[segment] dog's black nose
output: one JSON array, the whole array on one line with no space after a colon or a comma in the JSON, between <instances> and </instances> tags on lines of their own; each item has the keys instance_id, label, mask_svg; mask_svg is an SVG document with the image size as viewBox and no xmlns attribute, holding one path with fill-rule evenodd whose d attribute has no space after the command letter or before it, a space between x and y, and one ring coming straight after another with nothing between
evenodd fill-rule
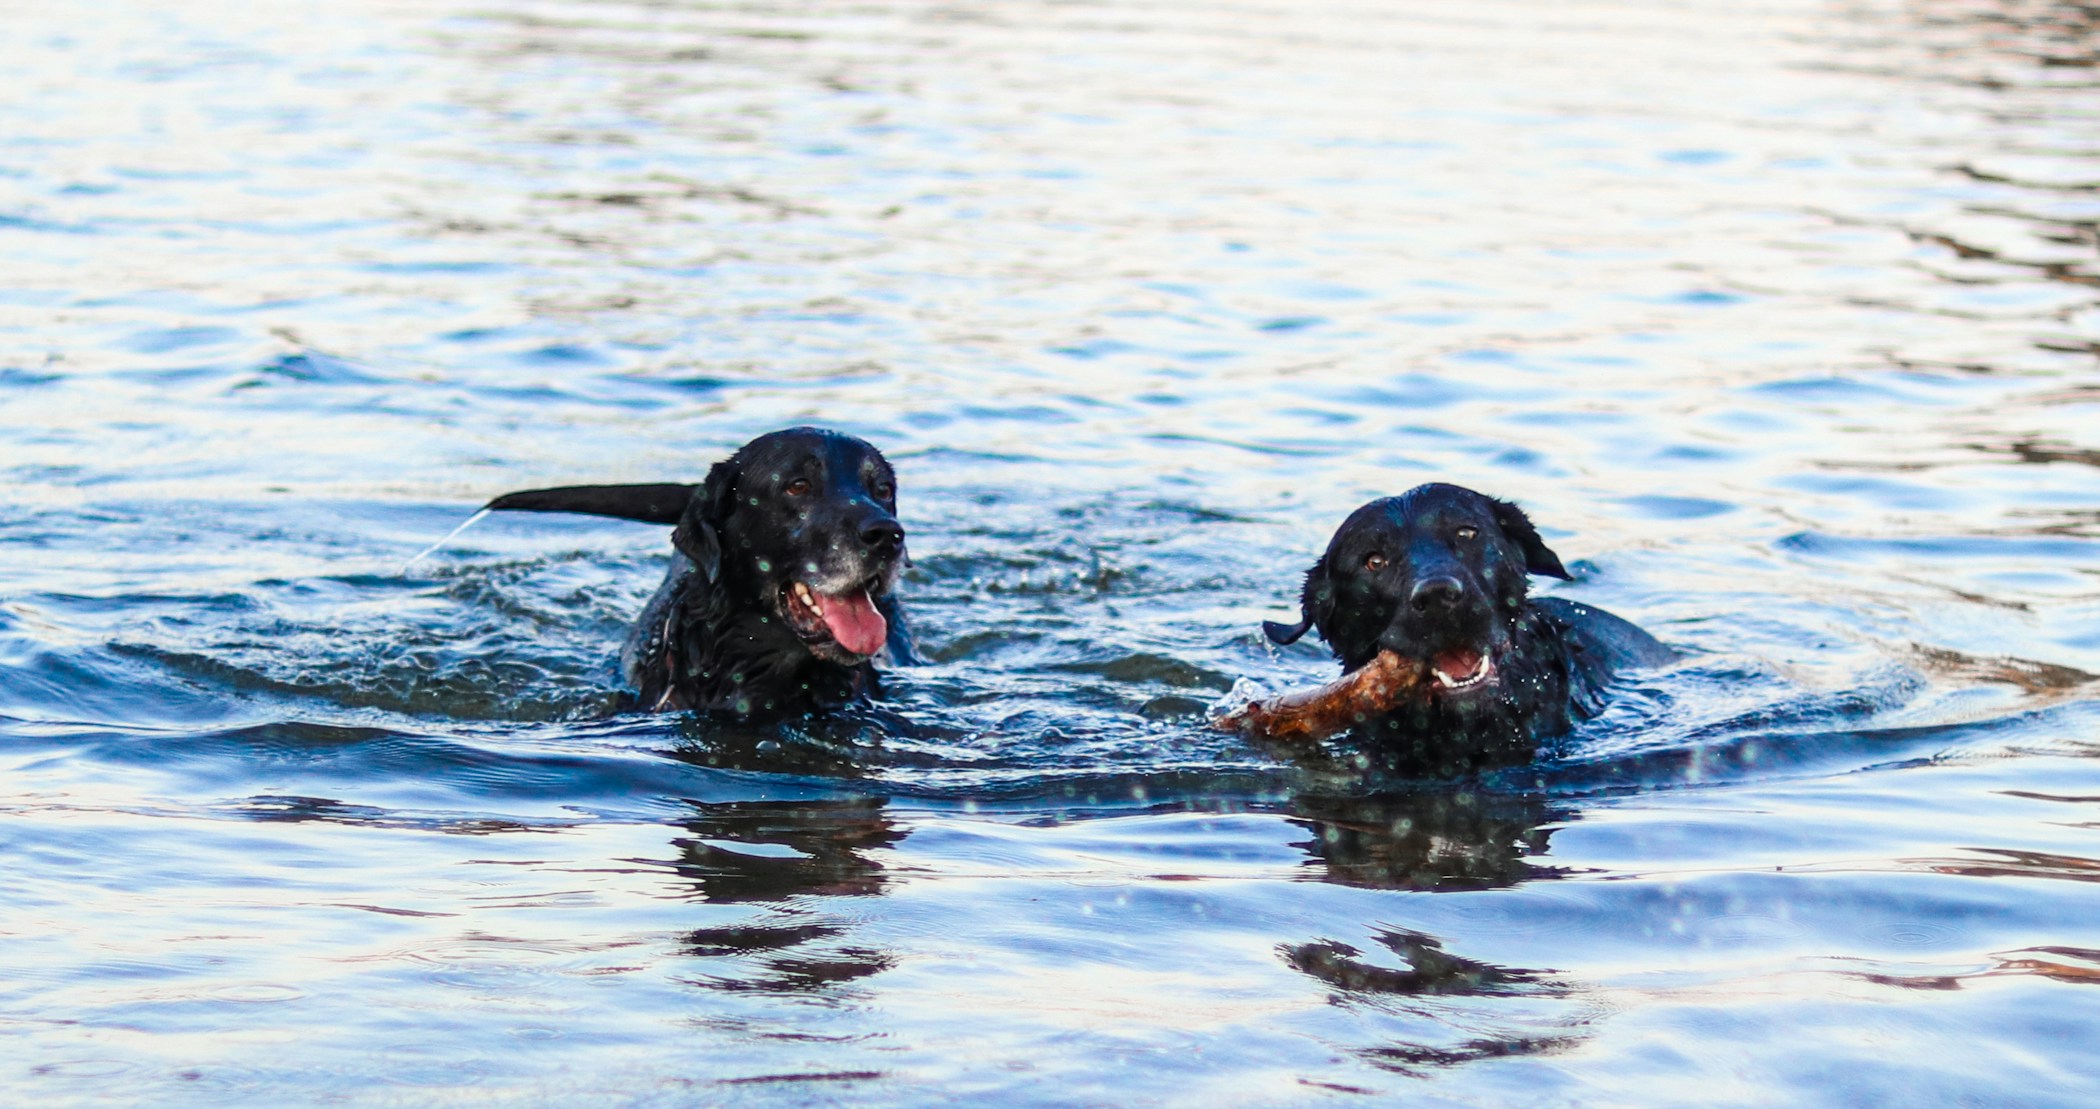
<instances>
[{"instance_id":1,"label":"dog's black nose","mask_svg":"<svg viewBox=\"0 0 2100 1109\"><path fill-rule=\"evenodd\" d=\"M1450 577L1433 577L1417 583L1410 594L1410 604L1415 611L1425 613L1435 609L1447 609L1453 607L1462 599L1464 591L1460 581Z\"/></svg>"},{"instance_id":2,"label":"dog's black nose","mask_svg":"<svg viewBox=\"0 0 2100 1109\"><path fill-rule=\"evenodd\" d=\"M861 540L868 548L878 550L894 550L903 544L905 537L904 529L895 520L879 519L867 523L862 526L859 533Z\"/></svg>"}]
</instances>

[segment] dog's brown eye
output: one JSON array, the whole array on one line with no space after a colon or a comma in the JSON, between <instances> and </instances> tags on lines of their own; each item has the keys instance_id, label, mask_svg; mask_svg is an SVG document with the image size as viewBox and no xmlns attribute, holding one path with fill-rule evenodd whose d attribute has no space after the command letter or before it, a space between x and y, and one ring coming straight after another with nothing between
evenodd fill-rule
<instances>
[{"instance_id":1,"label":"dog's brown eye","mask_svg":"<svg viewBox=\"0 0 2100 1109\"><path fill-rule=\"evenodd\" d=\"M870 490L877 499L886 501L892 498L893 488L889 483L878 481L871 486Z\"/></svg>"},{"instance_id":2,"label":"dog's brown eye","mask_svg":"<svg viewBox=\"0 0 2100 1109\"><path fill-rule=\"evenodd\" d=\"M1478 536L1478 529L1468 526L1457 528L1455 534L1458 539L1470 541Z\"/></svg>"},{"instance_id":3,"label":"dog's brown eye","mask_svg":"<svg viewBox=\"0 0 2100 1109\"><path fill-rule=\"evenodd\" d=\"M812 486L810 481L801 477L790 482L785 488L786 493L791 496L803 496L811 492Z\"/></svg>"},{"instance_id":4,"label":"dog's brown eye","mask_svg":"<svg viewBox=\"0 0 2100 1109\"><path fill-rule=\"evenodd\" d=\"M1381 553L1374 552L1366 557L1363 564L1366 570L1375 572L1384 568L1388 562L1387 558Z\"/></svg>"}]
</instances>

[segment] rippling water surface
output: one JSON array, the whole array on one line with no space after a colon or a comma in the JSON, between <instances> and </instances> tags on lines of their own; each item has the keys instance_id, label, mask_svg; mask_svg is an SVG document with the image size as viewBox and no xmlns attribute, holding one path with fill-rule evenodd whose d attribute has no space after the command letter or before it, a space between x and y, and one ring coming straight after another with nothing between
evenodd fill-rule
<instances>
[{"instance_id":1,"label":"rippling water surface","mask_svg":"<svg viewBox=\"0 0 2100 1109\"><path fill-rule=\"evenodd\" d=\"M2089 1103L2100 1088L2100 360L2100 64L2093 7L2031 0L1584 2L611 2L104 3L0 6L0 435L0 1099L18 1103L1369 1103ZM1318 759L1287 765L1202 729L1203 710L1241 677L1292 683L1332 672L1315 645L1270 651L1257 634L1350 507L1437 478L1522 500L1578 575L1552 591L1620 611L1686 651L1530 770L1472 783L1372 781ZM556 517L490 519L404 575L400 564L497 491L552 483L688 480L748 436L797 421L863 434L897 463L917 565L904 589L933 664L895 677L896 728L876 715L774 734L615 714L617 637L661 572L663 529Z\"/></svg>"}]
</instances>

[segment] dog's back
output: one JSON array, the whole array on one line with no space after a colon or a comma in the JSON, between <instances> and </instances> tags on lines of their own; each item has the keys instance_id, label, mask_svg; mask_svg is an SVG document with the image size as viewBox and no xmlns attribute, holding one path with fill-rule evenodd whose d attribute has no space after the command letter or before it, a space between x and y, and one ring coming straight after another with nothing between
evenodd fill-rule
<instances>
[{"instance_id":1,"label":"dog's back","mask_svg":"<svg viewBox=\"0 0 2100 1109\"><path fill-rule=\"evenodd\" d=\"M1569 677L1567 701L1574 720L1586 719L1600 711L1608 685L1624 671L1665 666L1679 659L1677 653L1650 634L1624 618L1582 602L1555 597L1539 597L1528 602L1545 620L1561 629L1557 637ZM1550 711L1548 706L1528 706L1533 713Z\"/></svg>"}]
</instances>

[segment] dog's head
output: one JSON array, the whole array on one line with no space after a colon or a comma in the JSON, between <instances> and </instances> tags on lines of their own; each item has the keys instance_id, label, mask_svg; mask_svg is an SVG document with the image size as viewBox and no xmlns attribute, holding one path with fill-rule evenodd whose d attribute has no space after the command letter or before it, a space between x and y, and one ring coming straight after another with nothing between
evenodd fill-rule
<instances>
[{"instance_id":1,"label":"dog's head","mask_svg":"<svg viewBox=\"0 0 2100 1109\"><path fill-rule=\"evenodd\" d=\"M896 515L896 484L893 470L877 449L856 437L805 426L759 436L714 467L686 505L673 534L673 542L710 584L776 615L819 658L854 665L883 650L889 626L877 602L890 591L906 563L905 532Z\"/></svg>"},{"instance_id":2,"label":"dog's head","mask_svg":"<svg viewBox=\"0 0 2100 1109\"><path fill-rule=\"evenodd\" d=\"M1529 573L1565 578L1570 576L1518 506L1455 485L1431 484L1360 507L1336 531L1323 557L1308 571L1301 599L1302 619L1295 627L1269 622L1264 627L1273 641L1288 645L1314 627L1350 670L1362 665L1385 649L1428 666L1432 696L1461 699L1494 689L1499 678L1497 660L1508 651L1525 612Z\"/></svg>"}]
</instances>

